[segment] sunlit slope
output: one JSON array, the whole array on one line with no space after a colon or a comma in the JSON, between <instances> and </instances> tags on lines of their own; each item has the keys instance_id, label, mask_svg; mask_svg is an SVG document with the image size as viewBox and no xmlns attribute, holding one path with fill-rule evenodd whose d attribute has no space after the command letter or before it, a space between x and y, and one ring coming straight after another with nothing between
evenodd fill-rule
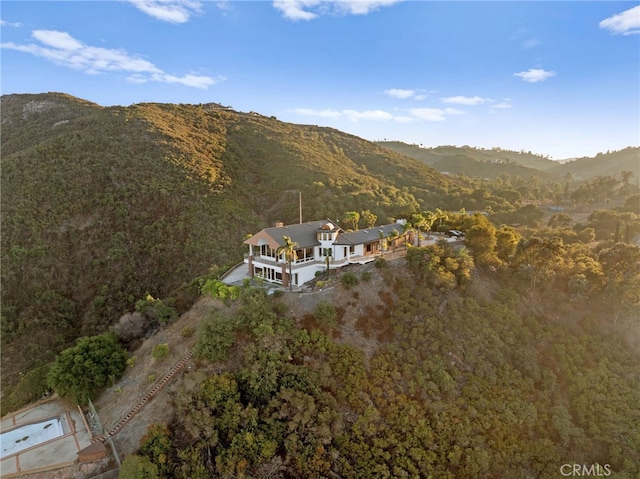
<instances>
[{"instance_id":1,"label":"sunlit slope","mask_svg":"<svg viewBox=\"0 0 640 479\"><path fill-rule=\"evenodd\" d=\"M448 180L429 167L358 138L330 129L283 123L274 118L232 111L216 104L194 105L141 104L127 107L104 107L60 93L2 96L2 231L3 377L10 381L40 361L47 361L77 337L104 330L147 293L179 303L187 301L177 289L216 266L229 265L241 260L243 236L277 220L298 221L298 193L302 192L305 220L320 217L340 218L346 211L371 209L382 221L438 199L447 192Z\"/></svg>"}]
</instances>

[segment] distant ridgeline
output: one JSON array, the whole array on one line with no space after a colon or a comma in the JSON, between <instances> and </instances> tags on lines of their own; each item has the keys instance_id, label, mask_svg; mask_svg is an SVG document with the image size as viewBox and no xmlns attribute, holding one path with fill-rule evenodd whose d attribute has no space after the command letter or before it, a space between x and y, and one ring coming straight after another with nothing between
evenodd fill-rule
<instances>
[{"instance_id":1,"label":"distant ridgeline","mask_svg":"<svg viewBox=\"0 0 640 479\"><path fill-rule=\"evenodd\" d=\"M421 161L441 172L480 178L495 178L507 176L534 177L541 181L550 181L570 175L575 179L587 180L599 176L611 176L619 179L626 170L634 173L636 182L640 179L640 147L630 147L617 151L601 153L592 158L588 157L559 161L554 161L546 157L523 151L518 152L499 149L487 149L467 147L441 146L433 148L425 148L400 142L384 141L376 144Z\"/></svg>"}]
</instances>

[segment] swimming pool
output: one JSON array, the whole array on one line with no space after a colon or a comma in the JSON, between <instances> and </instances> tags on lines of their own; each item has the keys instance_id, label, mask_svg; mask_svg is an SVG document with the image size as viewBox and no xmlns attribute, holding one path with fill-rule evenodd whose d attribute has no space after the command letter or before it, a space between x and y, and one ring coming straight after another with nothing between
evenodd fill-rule
<instances>
[{"instance_id":1,"label":"swimming pool","mask_svg":"<svg viewBox=\"0 0 640 479\"><path fill-rule=\"evenodd\" d=\"M59 437L65 434L62 422L67 418L65 417L55 417L48 420L22 426L0 433L0 444L1 450L0 459L16 454L22 451Z\"/></svg>"}]
</instances>

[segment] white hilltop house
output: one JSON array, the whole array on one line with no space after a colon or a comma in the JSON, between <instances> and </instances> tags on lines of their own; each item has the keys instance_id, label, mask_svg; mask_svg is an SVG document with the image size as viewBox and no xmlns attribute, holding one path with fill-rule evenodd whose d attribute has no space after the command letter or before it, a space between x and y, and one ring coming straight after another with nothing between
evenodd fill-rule
<instances>
[{"instance_id":1,"label":"white hilltop house","mask_svg":"<svg viewBox=\"0 0 640 479\"><path fill-rule=\"evenodd\" d=\"M289 267L284 254L277 255L277 250L284 245L284 237L289 237L295 244L295 258L292 264L292 284L299 286L315 278L316 273L324 271L328 268L334 270L350 264L363 264L373 261L389 249L413 242L413 231L402 232L405 228L403 222L378 226L356 231L345 231L329 219L288 225L277 223L275 227L265 228L243 242L250 247L244 261L248 264L250 278L259 277L271 282L289 286Z\"/></svg>"}]
</instances>

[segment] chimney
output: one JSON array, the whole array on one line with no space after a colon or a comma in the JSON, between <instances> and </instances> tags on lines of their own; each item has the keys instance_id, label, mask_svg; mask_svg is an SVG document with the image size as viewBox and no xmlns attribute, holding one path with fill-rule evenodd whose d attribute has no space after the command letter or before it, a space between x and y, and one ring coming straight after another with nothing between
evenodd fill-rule
<instances>
[{"instance_id":1,"label":"chimney","mask_svg":"<svg viewBox=\"0 0 640 479\"><path fill-rule=\"evenodd\" d=\"M277 221L275 224L276 227L283 227L284 225L285 224L281 221Z\"/></svg>"}]
</instances>

